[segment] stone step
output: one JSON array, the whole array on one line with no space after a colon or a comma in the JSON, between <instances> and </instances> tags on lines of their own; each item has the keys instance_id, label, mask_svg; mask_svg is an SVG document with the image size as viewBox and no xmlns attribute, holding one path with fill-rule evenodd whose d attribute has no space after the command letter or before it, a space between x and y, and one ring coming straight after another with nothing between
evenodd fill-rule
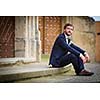
<instances>
[{"instance_id":1,"label":"stone step","mask_svg":"<svg viewBox=\"0 0 100 100\"><path fill-rule=\"evenodd\" d=\"M39 63L40 64L29 64L21 66L6 67L0 68L0 82L11 82L17 80L25 79L29 78L33 78L47 76L57 74L63 73L69 71L71 68L72 64L70 64L62 68L49 68L49 66L48 65Z\"/></svg>"}]
</instances>

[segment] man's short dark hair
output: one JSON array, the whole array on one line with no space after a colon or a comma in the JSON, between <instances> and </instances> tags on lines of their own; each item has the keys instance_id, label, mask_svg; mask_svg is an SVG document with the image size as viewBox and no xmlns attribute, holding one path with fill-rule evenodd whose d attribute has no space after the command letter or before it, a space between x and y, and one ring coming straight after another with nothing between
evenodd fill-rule
<instances>
[{"instance_id":1,"label":"man's short dark hair","mask_svg":"<svg viewBox=\"0 0 100 100\"><path fill-rule=\"evenodd\" d=\"M70 26L74 28L74 26L72 24L68 23L64 25L64 29L66 29L67 26Z\"/></svg>"}]
</instances>

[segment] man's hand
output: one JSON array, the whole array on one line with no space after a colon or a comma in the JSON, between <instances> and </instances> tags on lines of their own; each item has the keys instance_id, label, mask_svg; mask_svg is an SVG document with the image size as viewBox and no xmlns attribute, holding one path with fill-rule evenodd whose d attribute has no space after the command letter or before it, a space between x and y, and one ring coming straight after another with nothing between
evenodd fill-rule
<instances>
[{"instance_id":1,"label":"man's hand","mask_svg":"<svg viewBox=\"0 0 100 100\"><path fill-rule=\"evenodd\" d=\"M90 58L87 52L84 53L87 63L88 62L90 62Z\"/></svg>"},{"instance_id":2,"label":"man's hand","mask_svg":"<svg viewBox=\"0 0 100 100\"><path fill-rule=\"evenodd\" d=\"M86 63L87 60L86 57L84 57L81 53L80 56L81 60L82 58L83 63Z\"/></svg>"}]
</instances>

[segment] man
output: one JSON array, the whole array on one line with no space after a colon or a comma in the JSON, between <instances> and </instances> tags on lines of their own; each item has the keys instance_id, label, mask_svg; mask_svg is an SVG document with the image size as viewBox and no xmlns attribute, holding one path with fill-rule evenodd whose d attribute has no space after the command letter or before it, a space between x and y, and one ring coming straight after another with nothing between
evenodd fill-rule
<instances>
[{"instance_id":1,"label":"man","mask_svg":"<svg viewBox=\"0 0 100 100\"><path fill-rule=\"evenodd\" d=\"M68 23L66 24L65 24L64 28L64 32L58 36L56 40L52 49L52 52L51 53L49 65L53 65L51 66L57 68L65 66L71 63L72 63L76 73L76 75L85 76L90 76L94 74L93 72L88 72L90 71L85 70L84 65L84 63L88 62L90 59L88 53L80 48L74 44L73 43L70 39L69 37L72 35L74 28L74 26L72 24Z\"/></svg>"}]
</instances>

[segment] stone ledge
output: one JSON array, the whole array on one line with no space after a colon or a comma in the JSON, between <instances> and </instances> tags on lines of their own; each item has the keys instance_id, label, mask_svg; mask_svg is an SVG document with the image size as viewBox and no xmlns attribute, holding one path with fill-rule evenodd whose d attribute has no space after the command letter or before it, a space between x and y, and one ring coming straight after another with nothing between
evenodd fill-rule
<instances>
[{"instance_id":1,"label":"stone ledge","mask_svg":"<svg viewBox=\"0 0 100 100\"><path fill-rule=\"evenodd\" d=\"M29 78L33 78L47 76L58 74L66 72L70 70L72 65L73 64L70 64L62 68L49 68L49 66L44 67L40 66L42 67L27 66L29 67L7 67L9 68L6 67L5 69L1 68L0 71L0 82L12 82L12 81L24 79Z\"/></svg>"},{"instance_id":2,"label":"stone ledge","mask_svg":"<svg viewBox=\"0 0 100 100\"><path fill-rule=\"evenodd\" d=\"M21 58L17 57L19 58L1 58L0 61L0 67L4 67L8 66L19 65L31 63L36 62L36 59L32 58Z\"/></svg>"}]
</instances>

